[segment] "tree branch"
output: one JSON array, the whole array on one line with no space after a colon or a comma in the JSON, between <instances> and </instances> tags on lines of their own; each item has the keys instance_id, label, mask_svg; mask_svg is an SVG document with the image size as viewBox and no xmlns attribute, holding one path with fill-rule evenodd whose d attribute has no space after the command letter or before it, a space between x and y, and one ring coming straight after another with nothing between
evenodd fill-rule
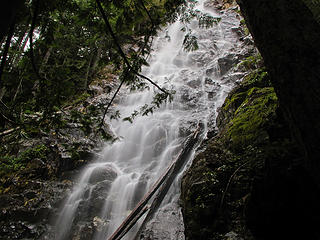
<instances>
[{"instance_id":1,"label":"tree branch","mask_svg":"<svg viewBox=\"0 0 320 240\"><path fill-rule=\"evenodd\" d=\"M165 90L162 88L152 80L149 78L135 71L133 71L136 75L148 81L157 88L164 93L168 95L170 94Z\"/></svg>"},{"instance_id":2,"label":"tree branch","mask_svg":"<svg viewBox=\"0 0 320 240\"><path fill-rule=\"evenodd\" d=\"M233 180L233 179L236 175L238 171L250 162L251 161L246 161L246 162L239 166L233 173L230 177L226 186L225 190L223 192L220 203L219 209L223 209L222 208L226 194L227 193L230 186Z\"/></svg>"},{"instance_id":3,"label":"tree branch","mask_svg":"<svg viewBox=\"0 0 320 240\"><path fill-rule=\"evenodd\" d=\"M4 131L0 133L0 137L2 137L10 134L20 129L20 127L15 127L17 128L14 128Z\"/></svg>"},{"instance_id":4,"label":"tree branch","mask_svg":"<svg viewBox=\"0 0 320 240\"><path fill-rule=\"evenodd\" d=\"M97 5L100 12L103 18L106 25L107 29L111 36L117 48L120 55L123 59L128 68L131 69L131 66L128 60L119 43L116 36L113 31L111 26L105 13L101 4L100 0L96 0Z\"/></svg>"},{"instance_id":5,"label":"tree branch","mask_svg":"<svg viewBox=\"0 0 320 240\"><path fill-rule=\"evenodd\" d=\"M101 124L101 126L103 125L105 118L106 115L110 107L114 100L121 88L124 82L125 77L121 82L117 89L112 98L108 104L108 105L105 110L103 116Z\"/></svg>"},{"instance_id":6,"label":"tree branch","mask_svg":"<svg viewBox=\"0 0 320 240\"><path fill-rule=\"evenodd\" d=\"M169 95L169 93L163 89L153 81L149 78L139 73L133 69L128 59L122 49L114 32L113 31L111 26L105 13L101 4L100 0L96 0L97 5L100 12L103 18L107 28L107 33L111 33L110 34L117 48L120 55L123 59L126 65L127 65L128 71L129 72L131 71L138 76L148 81L153 85L155 86L161 91Z\"/></svg>"},{"instance_id":7,"label":"tree branch","mask_svg":"<svg viewBox=\"0 0 320 240\"><path fill-rule=\"evenodd\" d=\"M151 16L143 1L144 0L139 0L139 2L144 10L147 14L149 19L150 19L152 26L153 29L155 26L154 21Z\"/></svg>"},{"instance_id":8,"label":"tree branch","mask_svg":"<svg viewBox=\"0 0 320 240\"><path fill-rule=\"evenodd\" d=\"M5 116L0 110L0 113L4 119L8 121L10 123L14 125L17 125L17 123L9 118L10 117Z\"/></svg>"}]
</instances>

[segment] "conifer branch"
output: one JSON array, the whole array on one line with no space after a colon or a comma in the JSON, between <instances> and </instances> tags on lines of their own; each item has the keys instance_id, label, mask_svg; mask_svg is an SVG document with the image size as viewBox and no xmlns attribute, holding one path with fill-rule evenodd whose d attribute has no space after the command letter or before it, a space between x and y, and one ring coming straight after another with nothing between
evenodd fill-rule
<instances>
[{"instance_id":1,"label":"conifer branch","mask_svg":"<svg viewBox=\"0 0 320 240\"><path fill-rule=\"evenodd\" d=\"M152 80L149 78L139 73L133 69L127 57L123 51L114 32L113 31L111 26L108 20L108 18L104 11L102 6L100 0L96 0L97 5L100 12L103 18L106 25L108 31L106 32L110 33L111 36L117 48L120 55L124 61L127 66L129 72L131 71L138 76L148 81L153 85L155 86L161 91L169 95L169 93L165 90L162 88Z\"/></svg>"},{"instance_id":2,"label":"conifer branch","mask_svg":"<svg viewBox=\"0 0 320 240\"><path fill-rule=\"evenodd\" d=\"M150 13L149 12L144 3L143 0L139 0L140 3L143 9L146 13L151 22L152 26L152 30L155 26L155 24L153 18L152 18Z\"/></svg>"}]
</instances>

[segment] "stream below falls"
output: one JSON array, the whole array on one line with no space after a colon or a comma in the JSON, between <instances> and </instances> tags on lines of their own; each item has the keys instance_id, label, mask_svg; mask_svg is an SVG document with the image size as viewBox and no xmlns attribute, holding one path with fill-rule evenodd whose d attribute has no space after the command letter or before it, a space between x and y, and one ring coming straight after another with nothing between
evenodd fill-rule
<instances>
[{"instance_id":1,"label":"stream below falls","mask_svg":"<svg viewBox=\"0 0 320 240\"><path fill-rule=\"evenodd\" d=\"M159 85L176 91L173 101L164 104L152 114L136 117L133 122L112 120L111 127L119 140L106 146L101 153L101 157L84 168L75 181L75 186L67 199L64 203L55 222L55 239L59 240L74 239L84 239L105 240L109 238L145 194L158 179L175 158L187 136L194 131L199 121L205 124L205 131L214 130L217 108L221 106L227 94L239 78L239 74L229 71L237 62L241 44L235 29L239 29L239 20L235 11L226 11L216 12L214 8L204 1L200 0L196 9L221 18L221 21L211 28L200 28L197 20L190 21L189 26L198 38L199 49L192 52L186 52L183 47L183 43L185 32L181 31L182 24L178 21L164 28L155 38L152 47L153 51L148 60L149 66L144 68L142 73L155 81ZM179 206L180 182L183 171L176 178L156 215L148 224L142 235L142 239L163 239L180 240L184 239L184 229L182 216ZM138 109L145 104L151 102L154 95L153 86L150 91L124 93L116 106L122 117L130 116L133 111ZM143 220L143 216L123 239L132 240L139 226ZM194 154L194 150L188 163L183 168L188 168Z\"/></svg>"}]
</instances>

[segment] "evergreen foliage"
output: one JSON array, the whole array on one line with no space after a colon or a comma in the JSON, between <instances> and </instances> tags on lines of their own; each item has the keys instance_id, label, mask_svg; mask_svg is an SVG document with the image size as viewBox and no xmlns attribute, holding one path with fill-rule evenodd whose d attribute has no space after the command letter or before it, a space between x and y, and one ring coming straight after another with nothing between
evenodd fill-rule
<instances>
[{"instance_id":1,"label":"evergreen foliage","mask_svg":"<svg viewBox=\"0 0 320 240\"><path fill-rule=\"evenodd\" d=\"M146 89L148 81L154 84L151 79L139 74L142 66L147 64L146 58L150 52L152 38L164 23L176 21L179 17L181 22L187 23L194 18L198 18L200 27L209 27L217 20L194 9L195 0L160 0L147 1L143 0L72 0L64 1L60 0L48 1L33 0L27 1L19 8L18 13L12 28L2 40L0 47L1 56L0 83L0 132L20 125L24 129L28 129L27 125L42 126L44 122L52 122L56 112L60 110L88 92L88 86L100 70L107 65L111 66L113 72L119 72L120 87L124 84L130 86L133 90ZM173 93L157 86L160 91L150 105L142 107L140 114L152 113L155 107L159 107L161 102L171 98ZM192 33L190 29L183 29L186 31L185 44L185 50L193 50L197 49L196 37ZM30 114L39 117L29 119ZM189 5L192 10L187 10ZM105 113L109 109L107 105Z\"/></svg>"}]
</instances>

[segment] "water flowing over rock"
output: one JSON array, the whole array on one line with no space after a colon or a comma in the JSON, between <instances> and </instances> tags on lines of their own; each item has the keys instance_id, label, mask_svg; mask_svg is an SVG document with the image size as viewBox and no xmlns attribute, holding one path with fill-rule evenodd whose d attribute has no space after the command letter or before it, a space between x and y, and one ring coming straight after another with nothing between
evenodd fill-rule
<instances>
[{"instance_id":1,"label":"water flowing over rock","mask_svg":"<svg viewBox=\"0 0 320 240\"><path fill-rule=\"evenodd\" d=\"M135 117L133 124L126 121L112 121L112 130L120 139L111 145L107 145L96 160L81 171L71 193L65 200L55 220L56 224L48 235L42 238L47 239L55 232L55 239L59 240L70 239L94 239L99 240L106 239L113 233L136 204L171 163L179 151L184 140L196 127L199 122L204 123L206 132L214 130L217 107L221 106L227 94L243 74L237 71L237 63L246 56L248 51L254 51L251 46L240 40L241 34L233 29L239 29L240 23L240 16L234 11L224 10L217 12L210 7L205 7L204 1L199 1L198 9L222 20L211 28L199 28L196 20L192 20L189 26L197 36L199 49L190 53L184 51L182 46L184 34L181 30L182 26L180 22L176 22L160 31L153 45L153 51L148 61L151 66L143 68L143 73L155 81L161 86L165 86L176 91L173 101L165 103L151 115ZM180 191L180 184L182 173L180 173L173 184L163 202L159 211L149 223L142 233L143 239L184 239L184 229L182 217L178 202ZM122 93L122 97L117 106L122 117L130 116L132 112L147 103L152 102L153 91ZM138 227L136 226L126 235L125 239L132 239Z\"/></svg>"}]
</instances>

